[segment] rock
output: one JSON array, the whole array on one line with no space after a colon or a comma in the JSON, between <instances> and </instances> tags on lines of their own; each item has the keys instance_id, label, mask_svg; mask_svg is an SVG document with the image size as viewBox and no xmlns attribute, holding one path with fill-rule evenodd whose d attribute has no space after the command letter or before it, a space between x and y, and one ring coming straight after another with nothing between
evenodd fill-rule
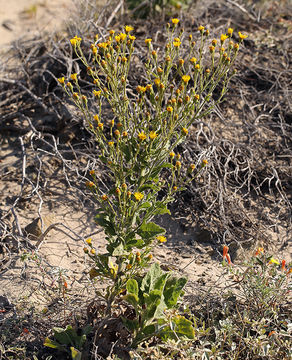
<instances>
[{"instance_id":1,"label":"rock","mask_svg":"<svg viewBox=\"0 0 292 360\"><path fill-rule=\"evenodd\" d=\"M40 237L46 230L49 226L55 222L55 218L54 214L49 214L42 217L42 222L40 217L37 218L25 227L24 231L26 232L27 236L33 239L36 239Z\"/></svg>"}]
</instances>

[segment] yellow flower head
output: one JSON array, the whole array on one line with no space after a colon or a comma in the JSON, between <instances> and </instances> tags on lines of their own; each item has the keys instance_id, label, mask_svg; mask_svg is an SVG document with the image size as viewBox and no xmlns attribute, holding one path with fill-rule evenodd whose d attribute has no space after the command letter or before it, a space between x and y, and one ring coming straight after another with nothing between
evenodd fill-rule
<instances>
[{"instance_id":1,"label":"yellow flower head","mask_svg":"<svg viewBox=\"0 0 292 360\"><path fill-rule=\"evenodd\" d=\"M189 82L190 78L190 76L189 75L186 75L182 76L182 81L187 84Z\"/></svg>"},{"instance_id":2,"label":"yellow flower head","mask_svg":"<svg viewBox=\"0 0 292 360\"><path fill-rule=\"evenodd\" d=\"M166 112L172 113L173 109L173 107L169 106L168 106L166 110L168 111Z\"/></svg>"},{"instance_id":3,"label":"yellow flower head","mask_svg":"<svg viewBox=\"0 0 292 360\"><path fill-rule=\"evenodd\" d=\"M144 132L143 131L139 133L138 136L139 140L142 141L146 139L146 136Z\"/></svg>"},{"instance_id":4,"label":"yellow flower head","mask_svg":"<svg viewBox=\"0 0 292 360\"><path fill-rule=\"evenodd\" d=\"M205 159L202 160L202 165L203 167L207 165L208 163L209 162Z\"/></svg>"},{"instance_id":5,"label":"yellow flower head","mask_svg":"<svg viewBox=\"0 0 292 360\"><path fill-rule=\"evenodd\" d=\"M86 242L90 247L92 244L92 238L88 238L86 241Z\"/></svg>"},{"instance_id":6,"label":"yellow flower head","mask_svg":"<svg viewBox=\"0 0 292 360\"><path fill-rule=\"evenodd\" d=\"M181 41L180 40L178 41L173 41L173 46L177 48L181 45Z\"/></svg>"},{"instance_id":7,"label":"yellow flower head","mask_svg":"<svg viewBox=\"0 0 292 360\"><path fill-rule=\"evenodd\" d=\"M200 69L200 65L198 64L196 64L195 67L195 69L199 70Z\"/></svg>"},{"instance_id":8,"label":"yellow flower head","mask_svg":"<svg viewBox=\"0 0 292 360\"><path fill-rule=\"evenodd\" d=\"M95 97L99 98L101 94L101 90L98 91L94 90L93 89L93 93Z\"/></svg>"},{"instance_id":9,"label":"yellow flower head","mask_svg":"<svg viewBox=\"0 0 292 360\"><path fill-rule=\"evenodd\" d=\"M121 41L124 41L126 39L127 35L128 34L123 33L121 33L119 34Z\"/></svg>"},{"instance_id":10,"label":"yellow flower head","mask_svg":"<svg viewBox=\"0 0 292 360\"><path fill-rule=\"evenodd\" d=\"M125 28L125 32L128 33L134 30L135 29L131 26L127 25L123 28Z\"/></svg>"},{"instance_id":11,"label":"yellow flower head","mask_svg":"<svg viewBox=\"0 0 292 360\"><path fill-rule=\"evenodd\" d=\"M114 142L110 141L109 143L108 141L108 144L111 148L114 144Z\"/></svg>"},{"instance_id":12,"label":"yellow flower head","mask_svg":"<svg viewBox=\"0 0 292 360\"><path fill-rule=\"evenodd\" d=\"M220 40L221 38L221 42L223 45L224 41L228 38L228 35L224 34L222 34Z\"/></svg>"},{"instance_id":13,"label":"yellow flower head","mask_svg":"<svg viewBox=\"0 0 292 360\"><path fill-rule=\"evenodd\" d=\"M143 199L144 195L143 194L139 192L135 192L134 195L134 196L137 201L141 201Z\"/></svg>"},{"instance_id":14,"label":"yellow flower head","mask_svg":"<svg viewBox=\"0 0 292 360\"><path fill-rule=\"evenodd\" d=\"M156 138L157 137L157 133L155 131L151 131L149 135L150 139L152 140Z\"/></svg>"},{"instance_id":15,"label":"yellow flower head","mask_svg":"<svg viewBox=\"0 0 292 360\"><path fill-rule=\"evenodd\" d=\"M95 175L95 170L90 170L90 172L89 172L91 176Z\"/></svg>"},{"instance_id":16,"label":"yellow flower head","mask_svg":"<svg viewBox=\"0 0 292 360\"><path fill-rule=\"evenodd\" d=\"M191 164L190 166L190 170L191 172L194 171L195 167L196 167L195 164Z\"/></svg>"},{"instance_id":17,"label":"yellow flower head","mask_svg":"<svg viewBox=\"0 0 292 360\"><path fill-rule=\"evenodd\" d=\"M129 39L132 41L133 41L137 38L135 36L129 35Z\"/></svg>"},{"instance_id":18,"label":"yellow flower head","mask_svg":"<svg viewBox=\"0 0 292 360\"><path fill-rule=\"evenodd\" d=\"M99 121L97 125L100 130L103 130L104 124L100 122Z\"/></svg>"},{"instance_id":19,"label":"yellow flower head","mask_svg":"<svg viewBox=\"0 0 292 360\"><path fill-rule=\"evenodd\" d=\"M90 252L92 255L95 255L96 252L95 249L91 249Z\"/></svg>"},{"instance_id":20,"label":"yellow flower head","mask_svg":"<svg viewBox=\"0 0 292 360\"><path fill-rule=\"evenodd\" d=\"M280 264L276 259L272 258L271 258L269 262L269 264L273 264L280 265Z\"/></svg>"},{"instance_id":21,"label":"yellow flower head","mask_svg":"<svg viewBox=\"0 0 292 360\"><path fill-rule=\"evenodd\" d=\"M136 89L139 94L142 94L146 92L147 88L142 86L138 85Z\"/></svg>"},{"instance_id":22,"label":"yellow flower head","mask_svg":"<svg viewBox=\"0 0 292 360\"><path fill-rule=\"evenodd\" d=\"M182 134L184 135L188 135L188 129L187 129L183 127L182 130Z\"/></svg>"},{"instance_id":23,"label":"yellow flower head","mask_svg":"<svg viewBox=\"0 0 292 360\"><path fill-rule=\"evenodd\" d=\"M170 158L173 159L175 157L175 153L173 151L169 153Z\"/></svg>"},{"instance_id":24,"label":"yellow flower head","mask_svg":"<svg viewBox=\"0 0 292 360\"><path fill-rule=\"evenodd\" d=\"M145 43L146 45L150 45L152 41L152 39L150 38L146 39L145 38Z\"/></svg>"},{"instance_id":25,"label":"yellow flower head","mask_svg":"<svg viewBox=\"0 0 292 360\"><path fill-rule=\"evenodd\" d=\"M119 35L118 35L114 37L116 38L115 39L117 43L119 43L121 39Z\"/></svg>"},{"instance_id":26,"label":"yellow flower head","mask_svg":"<svg viewBox=\"0 0 292 360\"><path fill-rule=\"evenodd\" d=\"M195 57L192 57L190 60L191 63L194 64L198 61L197 60Z\"/></svg>"},{"instance_id":27,"label":"yellow flower head","mask_svg":"<svg viewBox=\"0 0 292 360\"><path fill-rule=\"evenodd\" d=\"M108 196L104 194L104 195L101 196L101 199L104 201L108 200Z\"/></svg>"},{"instance_id":28,"label":"yellow flower head","mask_svg":"<svg viewBox=\"0 0 292 360\"><path fill-rule=\"evenodd\" d=\"M77 81L77 73L73 73L75 74L71 74L71 76L70 76L73 81Z\"/></svg>"},{"instance_id":29,"label":"yellow flower head","mask_svg":"<svg viewBox=\"0 0 292 360\"><path fill-rule=\"evenodd\" d=\"M227 32L229 36L232 36L233 33L233 29L232 28L228 28L228 31Z\"/></svg>"},{"instance_id":30,"label":"yellow flower head","mask_svg":"<svg viewBox=\"0 0 292 360\"><path fill-rule=\"evenodd\" d=\"M159 78L156 78L154 81L155 85L158 86L159 86L160 82L161 82Z\"/></svg>"},{"instance_id":31,"label":"yellow flower head","mask_svg":"<svg viewBox=\"0 0 292 360\"><path fill-rule=\"evenodd\" d=\"M178 24L180 20L176 18L173 18L172 20L171 18L172 24L177 25Z\"/></svg>"},{"instance_id":32,"label":"yellow flower head","mask_svg":"<svg viewBox=\"0 0 292 360\"><path fill-rule=\"evenodd\" d=\"M82 39L79 37L75 36L74 38L70 39L70 42L73 47L75 47L80 44L80 43Z\"/></svg>"},{"instance_id":33,"label":"yellow flower head","mask_svg":"<svg viewBox=\"0 0 292 360\"><path fill-rule=\"evenodd\" d=\"M91 181L87 181L86 183L86 187L87 186L90 188L95 187L95 184Z\"/></svg>"},{"instance_id":34,"label":"yellow flower head","mask_svg":"<svg viewBox=\"0 0 292 360\"><path fill-rule=\"evenodd\" d=\"M161 235L159 236L157 236L157 240L161 243L163 243L167 241L166 237Z\"/></svg>"},{"instance_id":35,"label":"yellow flower head","mask_svg":"<svg viewBox=\"0 0 292 360\"><path fill-rule=\"evenodd\" d=\"M100 48L106 49L108 47L108 43L106 42L100 42L102 43L98 43L97 46Z\"/></svg>"},{"instance_id":36,"label":"yellow flower head","mask_svg":"<svg viewBox=\"0 0 292 360\"><path fill-rule=\"evenodd\" d=\"M58 82L63 85L65 82L65 78L63 77L59 78L58 77Z\"/></svg>"},{"instance_id":37,"label":"yellow flower head","mask_svg":"<svg viewBox=\"0 0 292 360\"><path fill-rule=\"evenodd\" d=\"M247 38L248 35L245 35L240 32L238 32L238 34L241 40L242 40L246 38Z\"/></svg>"},{"instance_id":38,"label":"yellow flower head","mask_svg":"<svg viewBox=\"0 0 292 360\"><path fill-rule=\"evenodd\" d=\"M203 27L205 26L199 26L198 29L200 32L203 32L205 28Z\"/></svg>"}]
</instances>

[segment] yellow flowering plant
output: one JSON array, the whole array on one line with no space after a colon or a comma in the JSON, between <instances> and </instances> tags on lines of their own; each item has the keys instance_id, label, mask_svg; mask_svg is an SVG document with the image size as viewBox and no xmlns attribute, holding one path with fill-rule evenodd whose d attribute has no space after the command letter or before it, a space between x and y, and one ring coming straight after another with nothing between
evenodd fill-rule
<instances>
[{"instance_id":1,"label":"yellow flowering plant","mask_svg":"<svg viewBox=\"0 0 292 360\"><path fill-rule=\"evenodd\" d=\"M68 83L63 77L58 80L60 84L84 116L89 131L95 136L100 153L99 158L107 168L111 183L111 190L107 190L99 179L94 170L90 170L90 179L86 184L99 206L96 211L95 220L104 229L108 243L105 254L97 254L94 250L94 245L90 240L84 250L94 262L94 267L90 273L91 278L101 276L109 279L114 283L105 295L110 313L112 304L125 286L128 280L136 276L141 276L143 268L148 267L151 259L150 253L153 245L166 242L165 230L153 221L156 216L170 213L167 205L174 200L174 196L198 176L208 163L206 158L185 164L175 150L178 145L186 140L191 125L196 121L208 115L223 98L227 90L228 83L233 75L232 67L243 38L243 34L238 45L231 40L232 29L221 36L221 41L209 40L209 31L202 26L198 28L198 44L194 43L192 34L188 35L187 46L189 51L185 52L184 32L179 28L179 19L172 19L166 28L167 39L164 51L157 51L151 38L147 38L144 42L147 53L147 59L145 63L145 78L136 88L135 97L130 92L129 74L132 60L135 53L135 42L134 29L128 25L119 33L112 30L103 42L96 36L91 46L91 61L85 57L82 50L82 40L76 36L70 41L78 60L82 62L95 87L90 98L85 96L81 88L78 74L72 74ZM102 109L105 102L110 106L113 116L112 120L104 118ZM92 112L93 105L98 109L96 113ZM217 90L216 99L211 95ZM209 51L205 52L205 47L209 45ZM139 256L135 252L139 249Z\"/></svg>"}]
</instances>

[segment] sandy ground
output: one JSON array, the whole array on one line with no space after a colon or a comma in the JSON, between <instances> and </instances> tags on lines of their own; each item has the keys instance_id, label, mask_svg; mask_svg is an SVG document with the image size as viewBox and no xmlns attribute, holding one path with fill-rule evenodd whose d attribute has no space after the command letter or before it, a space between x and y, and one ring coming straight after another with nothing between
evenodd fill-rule
<instances>
[{"instance_id":1,"label":"sandy ground","mask_svg":"<svg viewBox=\"0 0 292 360\"><path fill-rule=\"evenodd\" d=\"M57 225L57 229L51 231L40 246L38 255L45 261L41 266L46 267L45 276L35 269L40 268L36 261L29 261L25 264L16 258L15 262L5 264L7 270L0 276L0 295L5 295L12 301L16 301L20 296L28 298L32 301L41 301L43 306L48 306L46 296L41 295L41 288L45 289L44 293L53 286L62 273L66 274L69 286L76 292L88 281L88 271L90 267L83 255L84 238L99 230L93 221L92 209L81 206L78 202L76 194L66 194L59 184L53 179L48 186L48 195L44 197L41 212L42 217L53 215L53 223L65 225L67 228ZM198 239L196 233L191 230L184 230L177 219L165 217L164 221L168 232L168 244L157 248L154 253L154 260L174 268L181 274L187 275L190 280L186 295L192 296L201 285L207 287L220 282L220 258L207 239ZM0 49L23 36L28 37L38 32L48 32L60 28L74 1L72 0L0 0ZM21 170L21 152L8 144L6 148L0 149L1 168L6 167L7 178L3 177L0 183L0 197L5 205L2 210L8 210L10 205L9 198L13 199L20 192ZM39 203L24 201L23 208L17 216L22 230L38 217ZM92 236L94 245L97 251L104 251L105 241L102 233L98 233ZM278 248L278 256L285 257L289 261L288 255L292 252Z\"/></svg>"},{"instance_id":2,"label":"sandy ground","mask_svg":"<svg viewBox=\"0 0 292 360\"><path fill-rule=\"evenodd\" d=\"M0 0L0 46L7 45L12 41L16 40L24 36L30 36L38 32L47 32L52 31L60 27L70 10L70 8L73 4L73 0Z\"/></svg>"}]
</instances>

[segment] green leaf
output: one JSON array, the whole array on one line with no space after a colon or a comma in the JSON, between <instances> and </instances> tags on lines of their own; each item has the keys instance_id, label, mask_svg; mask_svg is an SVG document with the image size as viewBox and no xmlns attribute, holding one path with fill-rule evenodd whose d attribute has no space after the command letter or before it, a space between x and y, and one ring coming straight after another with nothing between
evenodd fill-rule
<instances>
[{"instance_id":1,"label":"green leaf","mask_svg":"<svg viewBox=\"0 0 292 360\"><path fill-rule=\"evenodd\" d=\"M160 276L160 277L155 280L154 285L154 289L157 290L161 291L161 293L165 285L167 279L170 275L169 273L165 273Z\"/></svg>"},{"instance_id":2,"label":"green leaf","mask_svg":"<svg viewBox=\"0 0 292 360\"><path fill-rule=\"evenodd\" d=\"M146 209L151 207L153 205L149 202L146 202L142 204L138 207L138 210L142 209Z\"/></svg>"},{"instance_id":3,"label":"green leaf","mask_svg":"<svg viewBox=\"0 0 292 360\"><path fill-rule=\"evenodd\" d=\"M175 325L175 329L174 329L176 333L179 337L186 337L190 339L194 339L195 337L195 332L191 321L187 319L183 316L177 316L177 317L173 319L173 321Z\"/></svg>"},{"instance_id":4,"label":"green leaf","mask_svg":"<svg viewBox=\"0 0 292 360\"><path fill-rule=\"evenodd\" d=\"M62 350L63 348L63 350L65 349L61 346L63 345L61 345L55 341L52 340L47 337L44 342L44 346L50 347L50 348Z\"/></svg>"},{"instance_id":5,"label":"green leaf","mask_svg":"<svg viewBox=\"0 0 292 360\"><path fill-rule=\"evenodd\" d=\"M182 277L183 278L179 278L173 277L169 279L168 279L165 286L164 290L164 294L165 302L168 308L170 308L174 307L177 303L177 301L182 292L182 290L185 285L187 281L187 279Z\"/></svg>"},{"instance_id":6,"label":"green leaf","mask_svg":"<svg viewBox=\"0 0 292 360\"><path fill-rule=\"evenodd\" d=\"M124 248L123 244L121 242L118 246L114 247L114 249L112 253L112 256L118 256L127 255L128 253Z\"/></svg>"},{"instance_id":7,"label":"green leaf","mask_svg":"<svg viewBox=\"0 0 292 360\"><path fill-rule=\"evenodd\" d=\"M73 347L70 347L71 352L71 356L73 360L81 360L82 356L82 353L78 350Z\"/></svg>"},{"instance_id":8,"label":"green leaf","mask_svg":"<svg viewBox=\"0 0 292 360\"><path fill-rule=\"evenodd\" d=\"M161 298L162 294L157 291L152 291L150 295L146 296L145 297L145 301L147 308L146 312L145 313L145 320L150 320L154 318L156 313L156 311L161 301Z\"/></svg>"},{"instance_id":9,"label":"green leaf","mask_svg":"<svg viewBox=\"0 0 292 360\"><path fill-rule=\"evenodd\" d=\"M92 332L93 328L91 325L88 324L82 329L82 333L86 336L90 334Z\"/></svg>"},{"instance_id":10,"label":"green leaf","mask_svg":"<svg viewBox=\"0 0 292 360\"><path fill-rule=\"evenodd\" d=\"M130 304L134 306L135 307L136 307L139 301L138 296L134 294L130 294L132 293L126 295L122 298Z\"/></svg>"},{"instance_id":11,"label":"green leaf","mask_svg":"<svg viewBox=\"0 0 292 360\"><path fill-rule=\"evenodd\" d=\"M141 284L141 288L140 286L142 292L147 294L148 293L155 288L154 287L156 281L163 273L159 265L159 264L156 263L152 264L152 265L147 273L144 277Z\"/></svg>"},{"instance_id":12,"label":"green leaf","mask_svg":"<svg viewBox=\"0 0 292 360\"><path fill-rule=\"evenodd\" d=\"M61 344L68 345L73 345L74 343L74 332L72 328L73 327L69 325L65 328L67 329L58 328L58 327L53 328L54 336L55 340ZM76 334L75 335L76 337Z\"/></svg>"},{"instance_id":13,"label":"green leaf","mask_svg":"<svg viewBox=\"0 0 292 360\"><path fill-rule=\"evenodd\" d=\"M130 161L132 156L131 157L131 153L132 153L129 145L128 144L120 143L120 148L124 155L125 155L125 159L127 163L128 162Z\"/></svg>"},{"instance_id":14,"label":"green leaf","mask_svg":"<svg viewBox=\"0 0 292 360\"><path fill-rule=\"evenodd\" d=\"M134 247L136 247L140 249L144 246L145 243L144 242L142 239L138 239L132 238L132 239L126 242L125 248L128 252L129 251Z\"/></svg>"},{"instance_id":15,"label":"green leaf","mask_svg":"<svg viewBox=\"0 0 292 360\"><path fill-rule=\"evenodd\" d=\"M116 231L115 230L113 220L112 222L109 216L109 215L103 212L101 212L97 214L94 219L100 226L104 228L106 234L111 236L116 235Z\"/></svg>"},{"instance_id":16,"label":"green leaf","mask_svg":"<svg viewBox=\"0 0 292 360\"><path fill-rule=\"evenodd\" d=\"M158 235L163 234L165 233L165 229L156 224L152 222L146 223L144 222L138 230L137 232L141 237L143 239L151 239Z\"/></svg>"},{"instance_id":17,"label":"green leaf","mask_svg":"<svg viewBox=\"0 0 292 360\"><path fill-rule=\"evenodd\" d=\"M164 163L154 168L150 175L150 177L154 178L160 173L163 168L173 168L173 164L169 163Z\"/></svg>"},{"instance_id":18,"label":"green leaf","mask_svg":"<svg viewBox=\"0 0 292 360\"><path fill-rule=\"evenodd\" d=\"M192 322L184 317L185 316L177 316L176 318L172 318L171 321L171 325L166 327L162 328L161 333L162 339L165 341L169 339L172 339L177 340L177 337L182 338L194 339L195 337L195 333Z\"/></svg>"},{"instance_id":19,"label":"green leaf","mask_svg":"<svg viewBox=\"0 0 292 360\"><path fill-rule=\"evenodd\" d=\"M138 284L136 280L134 279L129 279L126 284L126 288L128 292L128 293L136 295L138 299L138 293L139 289L138 288Z\"/></svg>"},{"instance_id":20,"label":"green leaf","mask_svg":"<svg viewBox=\"0 0 292 360\"><path fill-rule=\"evenodd\" d=\"M156 331L155 330L155 326L156 325L152 324L150 325L149 325L145 327L144 326L143 333L146 335L152 335L152 334L154 335Z\"/></svg>"},{"instance_id":21,"label":"green leaf","mask_svg":"<svg viewBox=\"0 0 292 360\"><path fill-rule=\"evenodd\" d=\"M155 191L156 192L158 192L160 189L160 187L156 185L150 184L144 184L146 185L141 185L143 186L139 187L139 191L141 192L147 189L151 189ZM150 179L151 181L151 178Z\"/></svg>"},{"instance_id":22,"label":"green leaf","mask_svg":"<svg viewBox=\"0 0 292 360\"><path fill-rule=\"evenodd\" d=\"M167 213L167 214L171 215L171 213L165 204L161 202L157 202L155 205L156 209L155 210L154 215L163 215Z\"/></svg>"},{"instance_id":23,"label":"green leaf","mask_svg":"<svg viewBox=\"0 0 292 360\"><path fill-rule=\"evenodd\" d=\"M139 323L137 319L131 320L122 317L122 320L124 324L127 328L129 331L133 331L137 329L138 329L139 325Z\"/></svg>"}]
</instances>

